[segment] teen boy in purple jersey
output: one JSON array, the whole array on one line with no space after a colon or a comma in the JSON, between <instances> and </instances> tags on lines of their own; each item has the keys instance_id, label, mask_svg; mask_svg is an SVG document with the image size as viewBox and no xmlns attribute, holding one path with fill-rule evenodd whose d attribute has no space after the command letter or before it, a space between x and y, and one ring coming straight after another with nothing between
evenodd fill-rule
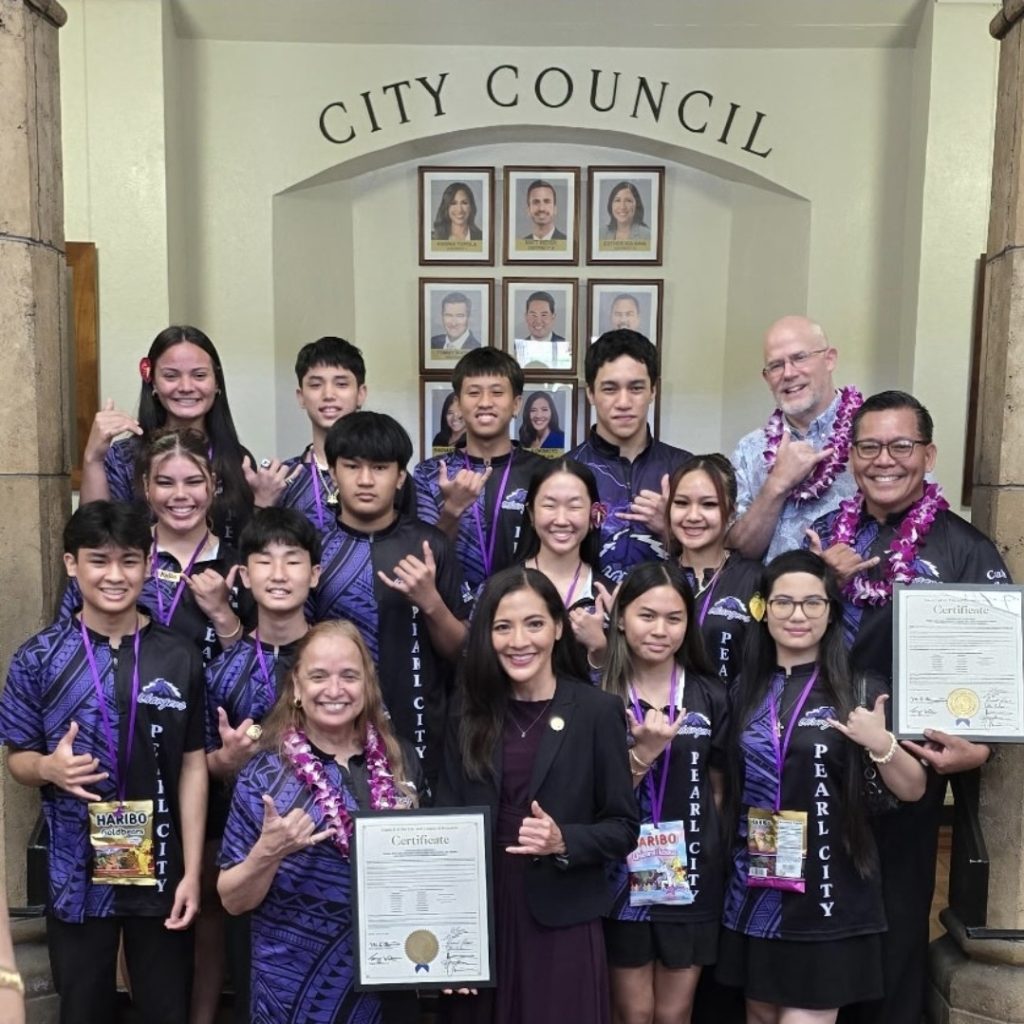
<instances>
[{"instance_id":1,"label":"teen boy in purple jersey","mask_svg":"<svg viewBox=\"0 0 1024 1024\"><path fill-rule=\"evenodd\" d=\"M453 666L464 641L471 602L452 543L438 528L396 512L394 501L405 479L413 445L399 423L384 413L358 412L339 420L327 434L326 453L342 500L336 527L325 540L320 580L308 603L312 622L346 618L357 626L378 668L382 693L396 732L415 747L429 784L434 785L439 770L445 713Z\"/></svg>"},{"instance_id":2,"label":"teen boy in purple jersey","mask_svg":"<svg viewBox=\"0 0 1024 1024\"><path fill-rule=\"evenodd\" d=\"M62 1024L90 1024L117 1019L116 962L122 937L136 1005L143 1019L154 1024L186 1024L193 969L192 922L198 910L207 787L203 734L203 676L200 656L195 647L144 615L136 604L149 568L151 537L148 514L131 506L98 500L80 507L64 530L65 567L80 589L83 604L76 616L56 622L27 641L14 655L0 703L0 737L8 747L7 764L16 781L40 788L49 832L48 941Z\"/></svg>"},{"instance_id":3,"label":"teen boy in purple jersey","mask_svg":"<svg viewBox=\"0 0 1024 1024\"><path fill-rule=\"evenodd\" d=\"M334 423L362 407L367 395L365 363L361 351L349 342L339 337L325 336L303 346L297 355L295 369L298 384L296 394L299 406L306 412L312 426L312 442L301 454L287 460L288 483L280 502L282 506L297 509L305 515L321 533L331 528L337 512L337 492L331 476L324 449L327 432Z\"/></svg>"},{"instance_id":4,"label":"teen boy in purple jersey","mask_svg":"<svg viewBox=\"0 0 1024 1024\"><path fill-rule=\"evenodd\" d=\"M455 366L452 385L466 428L466 447L420 462L413 475L419 519L437 526L452 539L467 583L474 592L494 573L512 564L523 518L525 496L533 474L545 465L545 459L512 442L509 428L521 405L524 382L523 370L511 356L490 346L468 352Z\"/></svg>"},{"instance_id":5,"label":"teen boy in purple jersey","mask_svg":"<svg viewBox=\"0 0 1024 1024\"><path fill-rule=\"evenodd\" d=\"M569 457L588 466L595 475L602 503L608 508L601 530L600 570L605 579L616 586L635 563L664 558L664 518L669 477L691 454L654 439L648 424L648 413L659 385L660 361L656 347L646 338L634 330L622 329L605 332L586 350L585 375L588 400L594 409L597 421L587 440L569 453Z\"/></svg>"}]
</instances>

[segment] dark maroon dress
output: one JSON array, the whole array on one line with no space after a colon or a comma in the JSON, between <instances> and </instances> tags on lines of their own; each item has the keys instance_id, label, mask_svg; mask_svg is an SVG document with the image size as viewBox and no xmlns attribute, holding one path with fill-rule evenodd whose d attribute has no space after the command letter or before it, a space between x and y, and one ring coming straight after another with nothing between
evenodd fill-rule
<instances>
[{"instance_id":1,"label":"dark maroon dress","mask_svg":"<svg viewBox=\"0 0 1024 1024\"><path fill-rule=\"evenodd\" d=\"M560 1024L572 1020L606 1024L609 1020L608 982L601 920L560 928L547 928L537 923L529 912L525 890L526 856L506 853L507 846L517 845L520 825L530 812L528 795L532 769L546 722L544 712L549 702L510 701L502 742L503 760L500 805L496 829L495 886L497 985L493 1021L497 1024Z\"/></svg>"},{"instance_id":2,"label":"dark maroon dress","mask_svg":"<svg viewBox=\"0 0 1024 1024\"><path fill-rule=\"evenodd\" d=\"M506 847L518 845L519 826L530 813L529 792L531 773L546 722L545 711L549 702L510 701L502 739L502 766L500 803L495 832L494 863L494 891L497 988L481 991L478 997L462 997L450 1009L447 1020L461 1024L565 1024L570 1021L610 1024L607 968L601 920L560 928L549 928L535 922L528 908L525 889L526 855L505 853Z\"/></svg>"}]
</instances>

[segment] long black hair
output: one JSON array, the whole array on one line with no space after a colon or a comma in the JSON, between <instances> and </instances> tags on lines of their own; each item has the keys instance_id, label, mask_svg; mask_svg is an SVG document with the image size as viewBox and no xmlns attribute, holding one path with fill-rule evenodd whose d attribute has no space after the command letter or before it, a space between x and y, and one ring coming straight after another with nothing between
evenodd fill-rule
<instances>
[{"instance_id":1,"label":"long black hair","mask_svg":"<svg viewBox=\"0 0 1024 1024\"><path fill-rule=\"evenodd\" d=\"M652 589L663 586L671 587L682 599L686 614L686 628L683 641L675 655L676 664L684 670L712 677L714 670L706 653L695 611L695 603L692 590L683 573L676 565L666 562L652 561L637 564L629 572L618 588L611 612L605 665L602 675L602 687L627 702L629 684L635 676L632 653L627 643L622 626L623 614L630 605Z\"/></svg>"},{"instance_id":2,"label":"long black hair","mask_svg":"<svg viewBox=\"0 0 1024 1024\"><path fill-rule=\"evenodd\" d=\"M819 683L834 706L838 721L845 721L856 704L852 676L843 637L843 603L834 572L820 556L805 550L794 550L778 555L762 570L757 589L767 603L778 580L787 574L807 573L822 582L829 602L827 626L820 642L817 662ZM740 808L740 787L743 774L739 744L739 737L766 698L778 665L776 643L767 630L767 612L755 628L747 630L746 647L739 687L734 696L733 741L731 745L730 808L736 811ZM861 876L869 874L877 867L877 856L868 825L863 794L863 749L851 740L846 743L847 763L840 797L844 816L844 844Z\"/></svg>"},{"instance_id":3,"label":"long black hair","mask_svg":"<svg viewBox=\"0 0 1024 1024\"><path fill-rule=\"evenodd\" d=\"M144 432L137 440L135 458L137 495L142 496L141 454L149 442L150 433L166 425L167 413L155 395L153 381L156 377L158 360L174 345L187 342L199 348L209 356L215 376L216 392L211 409L205 414L203 428L213 453L212 464L218 483L218 492L213 506L243 523L252 512L253 495L242 470L243 451L239 441L228 401L225 379L219 355L211 340L199 329L186 325L172 325L159 333L154 339L147 354L150 365L150 380L143 380L140 391L138 421Z\"/></svg>"},{"instance_id":4,"label":"long black hair","mask_svg":"<svg viewBox=\"0 0 1024 1024\"><path fill-rule=\"evenodd\" d=\"M552 460L536 470L531 478L524 503L525 514L515 554L515 561L523 562L538 555L541 545L533 523L533 511L538 491L547 480L559 473L567 473L582 481L588 493L591 507L588 514L592 517L593 505L601 501L595 477L589 467L572 459L562 458ZM594 570L598 567L601 536L599 527L594 526L591 518L591 525L580 546L580 560Z\"/></svg>"},{"instance_id":5,"label":"long black hair","mask_svg":"<svg viewBox=\"0 0 1024 1024\"><path fill-rule=\"evenodd\" d=\"M538 401L542 400L548 405L550 416L548 427L549 434L561 431L557 407L551 394L543 391L537 391L528 396L524 405L521 417L521 426L519 432L519 441L525 447L530 448L538 439L538 434L529 418L533 407Z\"/></svg>"},{"instance_id":6,"label":"long black hair","mask_svg":"<svg viewBox=\"0 0 1024 1024\"><path fill-rule=\"evenodd\" d=\"M522 590L532 590L540 597L554 622L561 625L561 635L555 642L552 657L552 667L556 676L585 681L588 677L587 665L580 646L575 642L566 610L558 591L546 576L538 571L517 566L502 570L488 580L478 601L469 633L465 654L460 665L457 682L462 701L462 712L459 724L459 745L464 769L470 778L481 780L493 773L492 759L501 735L508 708L510 683L494 649L491 632L497 608L505 597Z\"/></svg>"}]
</instances>

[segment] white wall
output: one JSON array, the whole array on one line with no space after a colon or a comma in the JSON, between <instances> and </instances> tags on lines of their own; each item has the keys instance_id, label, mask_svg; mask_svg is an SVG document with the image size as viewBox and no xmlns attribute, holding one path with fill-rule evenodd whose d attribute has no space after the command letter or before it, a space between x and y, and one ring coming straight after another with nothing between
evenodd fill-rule
<instances>
[{"instance_id":1,"label":"white wall","mask_svg":"<svg viewBox=\"0 0 1024 1024\"><path fill-rule=\"evenodd\" d=\"M840 379L870 390L894 385L916 388L943 413L941 477L958 481L964 403L952 401L956 381L938 368L965 363L973 262L985 236L996 48L985 32L988 5L940 3L914 51L906 49L666 51L346 46L171 39L158 0L72 0L63 40L68 234L100 243L103 389L130 406L138 392L134 369L141 349L172 315L204 327L222 352L242 438L258 453L292 452L305 436L293 405L291 363L297 345L322 333L342 333L367 349L372 405L393 411L411 428L419 417L416 387L417 276L415 240L417 164L659 162L667 165L666 266L633 275L665 278L666 396L662 432L690 447L730 449L738 434L764 420L770 396L759 380L761 330L778 313L805 311L823 322L842 352ZM423 89L406 92L409 122L402 124L382 85L448 72L441 118ZM555 64L572 76L577 90L567 106L547 110L531 92L536 73ZM697 88L713 94L709 126L702 135L684 131L675 113L680 97ZM358 135L346 145L330 144L318 130L319 111L332 100L345 102ZM505 109L488 100L483 82L499 63L519 66L519 104ZM620 71L620 101L612 113L596 113L588 103L591 68ZM667 84L661 119L631 108L638 75ZM773 148L767 159L741 149L757 110L766 115L752 149ZM370 131L362 92L373 101L381 130ZM719 141L732 102L738 106L726 144Z\"/></svg>"}]
</instances>

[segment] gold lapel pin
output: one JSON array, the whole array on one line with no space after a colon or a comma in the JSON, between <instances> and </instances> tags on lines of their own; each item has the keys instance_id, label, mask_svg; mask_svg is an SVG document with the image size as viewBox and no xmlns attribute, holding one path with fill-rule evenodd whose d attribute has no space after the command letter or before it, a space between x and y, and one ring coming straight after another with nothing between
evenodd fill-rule
<instances>
[{"instance_id":1,"label":"gold lapel pin","mask_svg":"<svg viewBox=\"0 0 1024 1024\"><path fill-rule=\"evenodd\" d=\"M559 732L563 730L565 726L565 721L560 715L555 715L550 718L549 723L552 730Z\"/></svg>"}]
</instances>

